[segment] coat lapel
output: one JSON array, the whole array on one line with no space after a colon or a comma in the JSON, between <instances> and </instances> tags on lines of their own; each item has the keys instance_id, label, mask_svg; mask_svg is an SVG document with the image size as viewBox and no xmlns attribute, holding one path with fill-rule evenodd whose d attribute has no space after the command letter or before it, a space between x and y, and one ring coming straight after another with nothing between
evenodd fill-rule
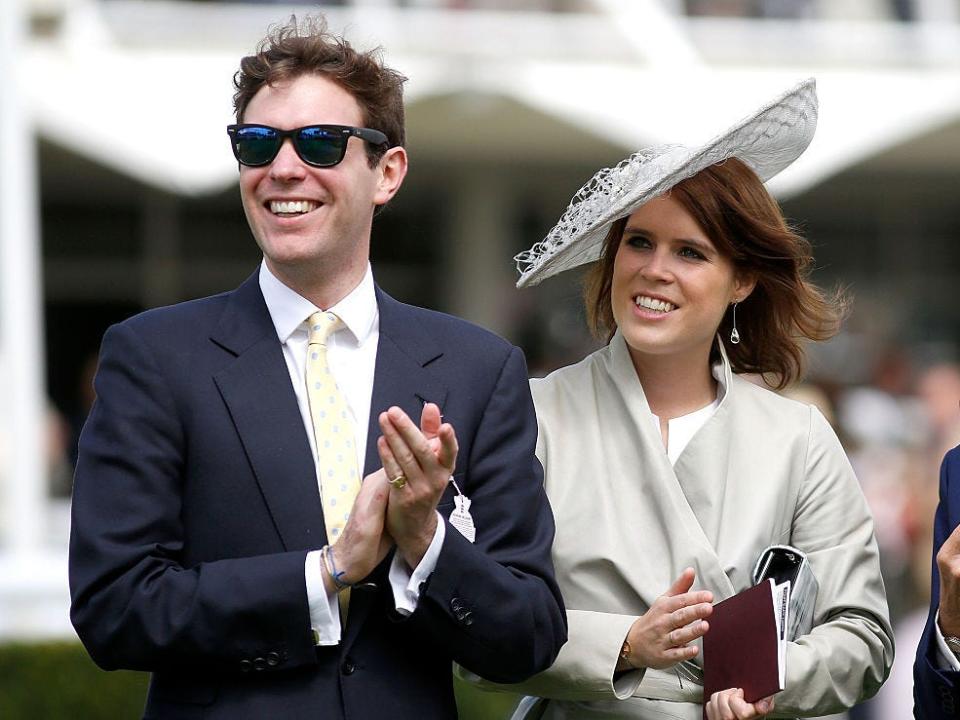
<instances>
[{"instance_id":1,"label":"coat lapel","mask_svg":"<svg viewBox=\"0 0 960 720\"><path fill-rule=\"evenodd\" d=\"M726 597L734 593L734 589L722 566L714 546L706 534L664 449L661 438L650 418L651 413L643 390L638 380L624 339L618 331L610 344L610 361L609 372L615 383L616 391L626 401L626 410L632 419L630 424L639 434L639 442L643 447L643 471L664 481L650 484L651 495L646 498L647 503L658 507L663 531L666 536L666 547L680 550L681 554L693 558L699 585L709 588L719 595ZM670 567L682 567L689 563L685 560L670 563ZM607 451L614 454L618 449L612 445Z\"/></svg>"},{"instance_id":2,"label":"coat lapel","mask_svg":"<svg viewBox=\"0 0 960 720\"><path fill-rule=\"evenodd\" d=\"M318 549L327 541L314 463L280 343L259 287L258 276L254 274L232 296L212 340L236 357L214 376L214 380L229 411L279 535L286 550Z\"/></svg>"},{"instance_id":3,"label":"coat lapel","mask_svg":"<svg viewBox=\"0 0 960 720\"><path fill-rule=\"evenodd\" d=\"M378 287L376 291L380 317L379 342L378 346L368 428L364 476L382 467L375 443L381 434L378 421L379 414L393 406L399 406L418 424L423 403L434 402L442 409L447 392L446 387L435 379L428 366L443 355L442 347L422 326L417 316L420 310L396 301Z\"/></svg>"},{"instance_id":4,"label":"coat lapel","mask_svg":"<svg viewBox=\"0 0 960 720\"><path fill-rule=\"evenodd\" d=\"M711 547L718 551L721 547L721 536L725 523L729 523L723 512L728 478L737 478L739 474L734 466L737 460L730 455L730 418L731 404L735 403L732 371L723 343L718 339L721 361L722 379L719 386L721 397L719 406L714 413L690 440L674 466L675 475L683 491L684 496ZM730 570L724 566L725 574Z\"/></svg>"},{"instance_id":5,"label":"coat lapel","mask_svg":"<svg viewBox=\"0 0 960 720\"><path fill-rule=\"evenodd\" d=\"M442 409L448 390L434 375L429 366L443 355L442 346L422 326L418 316L425 311L400 303L389 296L378 287L376 291L379 313L379 337L368 429L364 476L380 469L381 464L376 445L380 434L378 415L392 406L399 406L418 424L423 403L434 402ZM376 601L376 594L359 589L352 593L348 620L344 635L345 652L355 641L366 618ZM387 571L392 558L392 552L371 576L380 591L387 594L388 604L393 602Z\"/></svg>"}]
</instances>

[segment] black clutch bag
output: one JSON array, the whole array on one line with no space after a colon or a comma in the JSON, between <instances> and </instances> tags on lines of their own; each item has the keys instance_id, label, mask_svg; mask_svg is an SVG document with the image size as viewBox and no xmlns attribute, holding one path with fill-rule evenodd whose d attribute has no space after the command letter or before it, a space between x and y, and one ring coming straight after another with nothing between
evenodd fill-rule
<instances>
[{"instance_id":1,"label":"black clutch bag","mask_svg":"<svg viewBox=\"0 0 960 720\"><path fill-rule=\"evenodd\" d=\"M810 632L813 624L813 615L819 584L813 573L806 555L798 549L788 545L772 545L763 551L757 561L753 575L755 585L771 578L777 586L789 582L789 609L786 633L786 640L793 640Z\"/></svg>"}]
</instances>

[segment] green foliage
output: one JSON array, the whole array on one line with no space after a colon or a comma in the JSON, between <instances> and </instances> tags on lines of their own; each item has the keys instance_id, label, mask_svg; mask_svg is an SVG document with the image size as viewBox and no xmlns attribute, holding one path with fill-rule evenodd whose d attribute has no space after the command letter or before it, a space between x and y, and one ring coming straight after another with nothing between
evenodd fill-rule
<instances>
[{"instance_id":1,"label":"green foliage","mask_svg":"<svg viewBox=\"0 0 960 720\"><path fill-rule=\"evenodd\" d=\"M0 719L5 720L135 720L141 717L147 689L148 674L127 671L105 672L94 664L80 644L72 642L0 644ZM509 693L483 692L457 679L455 687L461 720L507 720L519 697Z\"/></svg>"},{"instance_id":2,"label":"green foliage","mask_svg":"<svg viewBox=\"0 0 960 720\"><path fill-rule=\"evenodd\" d=\"M454 687L460 720L509 720L521 696L513 693L487 691L479 689L463 681L455 675L454 680Z\"/></svg>"},{"instance_id":3,"label":"green foliage","mask_svg":"<svg viewBox=\"0 0 960 720\"><path fill-rule=\"evenodd\" d=\"M93 663L81 645L69 642L45 642L32 644L22 643L0 645L0 717L4 720L131 720L141 718L149 675L127 671L104 672Z\"/></svg>"}]
</instances>

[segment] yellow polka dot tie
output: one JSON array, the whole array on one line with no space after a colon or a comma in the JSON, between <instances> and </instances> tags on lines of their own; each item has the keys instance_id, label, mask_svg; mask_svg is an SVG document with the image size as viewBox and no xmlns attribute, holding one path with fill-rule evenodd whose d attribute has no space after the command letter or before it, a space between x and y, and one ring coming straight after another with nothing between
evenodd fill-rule
<instances>
[{"instance_id":1,"label":"yellow polka dot tie","mask_svg":"<svg viewBox=\"0 0 960 720\"><path fill-rule=\"evenodd\" d=\"M321 496L328 541L332 546L338 540L348 519L359 490L361 479L358 471L354 430L348 405L336 383L327 360L327 339L341 323L337 315L330 312L316 312L308 318L309 330L306 370L306 385L317 450L317 466L320 477ZM344 592L340 594L341 608L345 616L348 594Z\"/></svg>"}]
</instances>

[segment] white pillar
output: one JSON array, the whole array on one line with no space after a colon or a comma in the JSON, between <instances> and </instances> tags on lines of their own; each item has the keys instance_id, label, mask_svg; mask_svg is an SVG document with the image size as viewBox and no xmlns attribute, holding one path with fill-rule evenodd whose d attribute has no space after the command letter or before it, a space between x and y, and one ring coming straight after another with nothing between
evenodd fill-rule
<instances>
[{"instance_id":1,"label":"white pillar","mask_svg":"<svg viewBox=\"0 0 960 720\"><path fill-rule=\"evenodd\" d=\"M43 437L45 406L40 267L40 249L35 136L25 99L23 70L27 51L28 11L26 0L1 0L0 5L0 67L4 68L5 80L0 85L0 257L0 355L5 370L0 379L0 430L6 437L6 467L0 468L0 553L22 558L37 552L41 544L46 491L45 452Z\"/></svg>"},{"instance_id":2,"label":"white pillar","mask_svg":"<svg viewBox=\"0 0 960 720\"><path fill-rule=\"evenodd\" d=\"M509 316L514 282L512 255L514 228L514 205L511 194L512 188L507 174L492 168L464 168L457 182L452 184L452 196L442 275L448 281L445 289L446 303L452 313L501 334L509 333L511 324Z\"/></svg>"}]
</instances>

